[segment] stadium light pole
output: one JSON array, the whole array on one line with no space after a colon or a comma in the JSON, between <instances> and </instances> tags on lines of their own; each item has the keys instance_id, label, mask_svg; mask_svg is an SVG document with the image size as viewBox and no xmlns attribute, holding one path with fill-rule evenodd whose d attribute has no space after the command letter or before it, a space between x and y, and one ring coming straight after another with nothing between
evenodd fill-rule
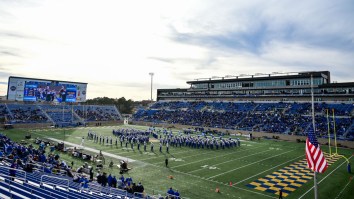
<instances>
[{"instance_id":1,"label":"stadium light pole","mask_svg":"<svg viewBox=\"0 0 354 199\"><path fill-rule=\"evenodd\" d=\"M155 73L151 72L149 74L151 77L151 101L153 101L152 92L153 82L153 78L154 74Z\"/></svg>"}]
</instances>

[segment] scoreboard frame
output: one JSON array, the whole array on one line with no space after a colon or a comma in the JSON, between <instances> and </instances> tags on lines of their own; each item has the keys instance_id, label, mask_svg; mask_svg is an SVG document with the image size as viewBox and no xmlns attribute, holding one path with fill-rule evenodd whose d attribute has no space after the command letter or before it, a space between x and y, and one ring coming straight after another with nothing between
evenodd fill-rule
<instances>
[{"instance_id":1,"label":"scoreboard frame","mask_svg":"<svg viewBox=\"0 0 354 199\"><path fill-rule=\"evenodd\" d=\"M65 85L70 85L75 87L76 88L75 99L71 99L70 101L64 101L67 102L84 102L86 101L87 91L87 87L88 83L80 82L65 81L59 80L43 79L37 78L21 77L13 76L9 76L8 82L7 95L7 101L38 101L33 99L32 100L28 100L28 97L24 100L25 96L25 90L26 84L31 83L29 82L36 83L41 86L46 85L54 85L58 86ZM45 101L47 100L42 100Z\"/></svg>"}]
</instances>

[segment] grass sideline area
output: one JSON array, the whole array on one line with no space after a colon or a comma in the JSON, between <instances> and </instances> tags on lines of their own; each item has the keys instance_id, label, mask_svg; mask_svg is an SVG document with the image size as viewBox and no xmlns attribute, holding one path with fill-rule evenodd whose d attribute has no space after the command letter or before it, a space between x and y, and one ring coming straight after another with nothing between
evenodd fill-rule
<instances>
[{"instance_id":1,"label":"grass sideline area","mask_svg":"<svg viewBox=\"0 0 354 199\"><path fill-rule=\"evenodd\" d=\"M305 159L305 144L275 140L265 140L249 141L241 138L241 147L230 148L225 150L193 149L186 147L179 148L171 147L168 154L164 146L161 154L156 143L154 149L154 153L150 152L150 146L146 147L148 152L144 152L142 146L140 152L135 145L135 150L129 150L119 145L107 146L97 144L90 140L85 139L85 147L137 160L127 165L134 169L123 175L132 177L135 183L141 181L149 195L165 194L168 188L178 189L183 198L199 199L200 198L213 199L217 198L254 199L279 198L275 194L250 188L246 185L301 160ZM125 128L148 129L143 126L121 125L123 126L109 126L68 129L17 129L5 130L1 132L15 141L21 142L30 131L33 139L37 137L42 138L53 138L80 145L82 136L87 136L87 132L91 129L95 132L104 136L112 136L112 129ZM345 159L341 158L329 166L325 174L318 174L319 190L319 198L346 199L354 195L354 188L353 174L348 173ZM299 198L314 199L313 186L313 178L284 198L290 199ZM107 168L111 158L115 165L120 164L118 159L106 157L105 172L120 177L118 167ZM83 165L84 161L59 152L60 157L68 162L74 161L74 168ZM353 166L353 150L339 148L338 153L347 157ZM165 158L169 158L169 168L165 167ZM328 152L328 146L320 147L324 152ZM218 187L220 193L215 192ZM26 140L32 144L33 141ZM93 155L93 152L86 152ZM168 178L173 175L173 179Z\"/></svg>"}]
</instances>

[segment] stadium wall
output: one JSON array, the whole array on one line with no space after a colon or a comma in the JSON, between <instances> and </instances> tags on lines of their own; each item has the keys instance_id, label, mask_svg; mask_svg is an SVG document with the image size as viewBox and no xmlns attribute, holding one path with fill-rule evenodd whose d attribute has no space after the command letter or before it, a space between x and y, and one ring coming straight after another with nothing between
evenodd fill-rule
<instances>
[{"instance_id":1,"label":"stadium wall","mask_svg":"<svg viewBox=\"0 0 354 199\"><path fill-rule=\"evenodd\" d=\"M53 124L49 123L37 123L33 124L34 123L30 124L12 124L13 128L24 128L39 129L54 128L50 126ZM123 121L98 121L96 122L87 122L89 128L90 127L95 127L96 125L96 123L101 123L102 126L109 126L122 125L123 123ZM1 126L2 129L4 129L4 126ZM58 129L60 129L59 127Z\"/></svg>"}]
</instances>

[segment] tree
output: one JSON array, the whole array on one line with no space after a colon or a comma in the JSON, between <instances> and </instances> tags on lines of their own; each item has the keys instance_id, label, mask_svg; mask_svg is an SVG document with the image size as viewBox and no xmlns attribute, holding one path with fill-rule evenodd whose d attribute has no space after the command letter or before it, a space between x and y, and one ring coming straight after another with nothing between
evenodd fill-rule
<instances>
[{"instance_id":1,"label":"tree","mask_svg":"<svg viewBox=\"0 0 354 199\"><path fill-rule=\"evenodd\" d=\"M86 101L86 104L95 105L115 105L119 111L123 114L132 114L132 112L134 105L134 101L130 100L132 99L127 100L123 97L117 99L105 97L99 97L91 99L90 99Z\"/></svg>"}]
</instances>

